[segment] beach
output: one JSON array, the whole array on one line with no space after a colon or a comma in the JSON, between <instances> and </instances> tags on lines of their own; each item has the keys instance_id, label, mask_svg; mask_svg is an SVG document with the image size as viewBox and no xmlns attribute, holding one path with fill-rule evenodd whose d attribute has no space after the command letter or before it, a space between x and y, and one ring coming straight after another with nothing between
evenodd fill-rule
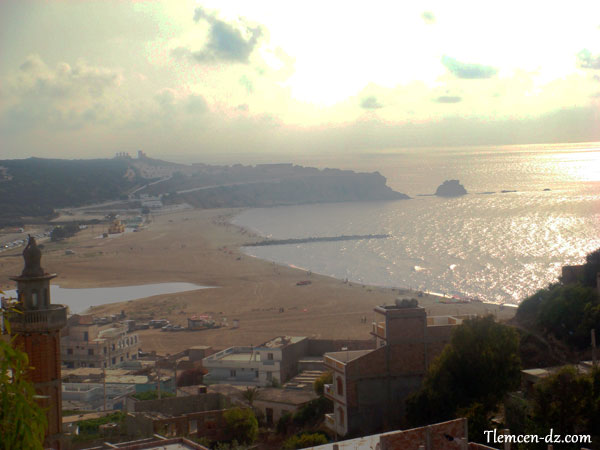
<instances>
[{"instance_id":1,"label":"beach","mask_svg":"<svg viewBox=\"0 0 600 450\"><path fill-rule=\"evenodd\" d=\"M396 298L417 298L417 293L405 290L367 286L320 275L247 256L239 248L244 244L257 241L261 237L229 222L241 210L235 209L212 209L208 210L192 210L155 216L149 226L136 233L130 232L107 238L99 238L108 225L93 225L68 240L44 244L42 264L46 272L59 274L52 282L64 288L95 288L178 282L186 282L215 288L167 294L93 307L91 311L94 315L103 316L124 311L128 319L165 318L175 325L187 326L187 318L196 315L209 314L219 323L226 319L228 326L216 329L197 331L165 332L155 329L138 331L143 351L155 351L160 354L175 353L196 345L207 345L219 350L234 345L258 345L278 335L290 335L337 339L369 339L374 306L393 303ZM494 314L502 321L514 316L515 309L480 303L440 304L441 297L426 294L417 299L430 315L467 314ZM8 278L21 273L23 262L20 249L4 253L0 259L0 286L2 290L14 289L15 283ZM237 328L232 327L234 320L240 321Z\"/></svg>"}]
</instances>

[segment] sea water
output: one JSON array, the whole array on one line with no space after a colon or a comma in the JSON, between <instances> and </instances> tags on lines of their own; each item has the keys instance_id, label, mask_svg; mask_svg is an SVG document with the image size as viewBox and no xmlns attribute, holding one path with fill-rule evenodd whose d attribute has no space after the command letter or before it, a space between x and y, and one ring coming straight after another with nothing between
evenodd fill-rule
<instances>
[{"instance_id":1,"label":"sea water","mask_svg":"<svg viewBox=\"0 0 600 450\"><path fill-rule=\"evenodd\" d=\"M253 256L360 283L393 287L405 287L496 302L515 303L557 279L563 265L583 263L586 254L600 247L600 145L580 145L574 146L531 146L469 149L429 150L394 150L347 156L344 160L308 157L295 163L320 167L337 167L369 172L378 171L388 179L388 186L413 198L399 201L325 204L249 209L234 218L233 222L266 236L279 239L317 236L391 234L387 239L332 242L245 248L245 252ZM430 196L445 179L459 179L469 193L456 199Z\"/></svg>"}]
</instances>

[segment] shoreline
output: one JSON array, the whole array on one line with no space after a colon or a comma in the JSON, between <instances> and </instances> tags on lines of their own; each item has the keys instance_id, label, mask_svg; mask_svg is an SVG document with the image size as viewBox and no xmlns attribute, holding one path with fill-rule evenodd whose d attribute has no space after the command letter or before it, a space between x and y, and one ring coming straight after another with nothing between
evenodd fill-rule
<instances>
[{"instance_id":1,"label":"shoreline","mask_svg":"<svg viewBox=\"0 0 600 450\"><path fill-rule=\"evenodd\" d=\"M65 288L109 287L176 282L185 282L220 288L156 295L140 299L91 307L94 315L109 315L125 311L129 318L166 318L176 325L187 326L187 317L206 313L219 322L226 318L228 323L239 320L240 326L236 329L227 327L193 332L167 333L151 330L138 330L143 351L156 351L161 354L178 352L194 345L209 345L219 350L233 345L259 344L279 335L289 335L336 339L370 339L371 322L362 323L361 318L374 318L373 307L393 303L395 299L417 297L417 292L399 288L392 289L339 280L331 277L250 256L241 251L241 247L250 237L260 237L255 232L230 222L243 209L191 210L155 216L152 224L141 232L122 234L119 239L93 239L106 225L91 227L65 241L47 244L43 252L42 265L47 272L59 274L56 283ZM501 320L509 320L514 314L514 309L479 303L439 303L440 297L425 294L417 299L430 315L467 314L494 314ZM13 287L7 277L20 273L22 266L21 252L15 252L0 263L0 288ZM310 280L309 285L297 285L302 280ZM66 248L75 254L65 255Z\"/></svg>"}]
</instances>

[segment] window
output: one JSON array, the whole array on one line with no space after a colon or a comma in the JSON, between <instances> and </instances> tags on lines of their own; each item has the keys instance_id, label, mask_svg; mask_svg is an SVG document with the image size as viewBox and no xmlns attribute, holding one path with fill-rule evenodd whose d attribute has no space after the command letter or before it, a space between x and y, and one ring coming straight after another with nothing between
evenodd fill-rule
<instances>
[{"instance_id":1,"label":"window","mask_svg":"<svg viewBox=\"0 0 600 450\"><path fill-rule=\"evenodd\" d=\"M190 420L189 423L189 434L192 434L197 433L198 423L198 421L196 420Z\"/></svg>"},{"instance_id":2,"label":"window","mask_svg":"<svg viewBox=\"0 0 600 450\"><path fill-rule=\"evenodd\" d=\"M341 396L342 394L343 396L343 383L342 378L338 376L336 379L337 383L337 394Z\"/></svg>"},{"instance_id":3,"label":"window","mask_svg":"<svg viewBox=\"0 0 600 450\"><path fill-rule=\"evenodd\" d=\"M116 359L114 356L112 359L112 363L113 365L116 364Z\"/></svg>"},{"instance_id":4,"label":"window","mask_svg":"<svg viewBox=\"0 0 600 450\"><path fill-rule=\"evenodd\" d=\"M88 355L93 356L94 354L94 350L92 349L88 349Z\"/></svg>"},{"instance_id":5,"label":"window","mask_svg":"<svg viewBox=\"0 0 600 450\"><path fill-rule=\"evenodd\" d=\"M272 372L266 372L266 378L268 381L272 381Z\"/></svg>"},{"instance_id":6,"label":"window","mask_svg":"<svg viewBox=\"0 0 600 450\"><path fill-rule=\"evenodd\" d=\"M115 344L112 344L112 349L114 352L115 348Z\"/></svg>"},{"instance_id":7,"label":"window","mask_svg":"<svg viewBox=\"0 0 600 450\"><path fill-rule=\"evenodd\" d=\"M67 348L67 354L69 355L73 355L73 349L71 348Z\"/></svg>"},{"instance_id":8,"label":"window","mask_svg":"<svg viewBox=\"0 0 600 450\"><path fill-rule=\"evenodd\" d=\"M120 358L120 362L123 362L124 361L124 357L122 355Z\"/></svg>"},{"instance_id":9,"label":"window","mask_svg":"<svg viewBox=\"0 0 600 450\"><path fill-rule=\"evenodd\" d=\"M338 425L342 427L343 428L345 428L344 416L344 412L342 408L340 407L338 407Z\"/></svg>"},{"instance_id":10,"label":"window","mask_svg":"<svg viewBox=\"0 0 600 450\"><path fill-rule=\"evenodd\" d=\"M107 354L107 347L104 347L103 349L103 353L106 354Z\"/></svg>"},{"instance_id":11,"label":"window","mask_svg":"<svg viewBox=\"0 0 600 450\"><path fill-rule=\"evenodd\" d=\"M257 370L255 370L255 378L258 378L259 376L259 371Z\"/></svg>"},{"instance_id":12,"label":"window","mask_svg":"<svg viewBox=\"0 0 600 450\"><path fill-rule=\"evenodd\" d=\"M231 369L230 372L230 377L236 377L236 371L235 369Z\"/></svg>"},{"instance_id":13,"label":"window","mask_svg":"<svg viewBox=\"0 0 600 450\"><path fill-rule=\"evenodd\" d=\"M267 358L269 360L273 360L273 353L268 353Z\"/></svg>"},{"instance_id":14,"label":"window","mask_svg":"<svg viewBox=\"0 0 600 450\"><path fill-rule=\"evenodd\" d=\"M32 301L32 306L36 308L37 308L38 304L38 295L37 291L32 291L31 297Z\"/></svg>"},{"instance_id":15,"label":"window","mask_svg":"<svg viewBox=\"0 0 600 450\"><path fill-rule=\"evenodd\" d=\"M87 331L84 331L83 334L83 339L84 341L88 341L89 339L89 335Z\"/></svg>"}]
</instances>

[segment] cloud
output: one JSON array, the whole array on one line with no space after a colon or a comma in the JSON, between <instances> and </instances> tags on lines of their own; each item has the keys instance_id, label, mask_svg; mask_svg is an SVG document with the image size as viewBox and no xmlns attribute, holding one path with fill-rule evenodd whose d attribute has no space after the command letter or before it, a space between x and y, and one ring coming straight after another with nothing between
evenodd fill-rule
<instances>
[{"instance_id":1,"label":"cloud","mask_svg":"<svg viewBox=\"0 0 600 450\"><path fill-rule=\"evenodd\" d=\"M462 99L462 98L458 96L452 96L444 95L435 98L434 101L440 103L457 103L463 100Z\"/></svg>"},{"instance_id":2,"label":"cloud","mask_svg":"<svg viewBox=\"0 0 600 450\"><path fill-rule=\"evenodd\" d=\"M577 53L577 63L580 68L591 69L600 69L600 55L593 55L588 49L584 49Z\"/></svg>"},{"instance_id":3,"label":"cloud","mask_svg":"<svg viewBox=\"0 0 600 450\"><path fill-rule=\"evenodd\" d=\"M360 107L364 109L378 109L383 107L384 106L380 104L375 96L370 96L363 98L360 103Z\"/></svg>"},{"instance_id":4,"label":"cloud","mask_svg":"<svg viewBox=\"0 0 600 450\"><path fill-rule=\"evenodd\" d=\"M195 114L203 113L208 110L208 106L206 100L200 95L193 94L188 97L186 106L186 110L188 113Z\"/></svg>"},{"instance_id":5,"label":"cloud","mask_svg":"<svg viewBox=\"0 0 600 450\"><path fill-rule=\"evenodd\" d=\"M198 62L205 62L218 61L227 62L248 63L250 56L257 46L264 33L263 28L259 26L252 27L245 23L238 27L219 19L213 14L207 12L202 8L198 7L195 11L194 18L194 22L205 21L210 25L208 41L202 50L194 52L188 49L181 47L173 50L172 54L177 57L186 56L190 56Z\"/></svg>"},{"instance_id":6,"label":"cloud","mask_svg":"<svg viewBox=\"0 0 600 450\"><path fill-rule=\"evenodd\" d=\"M5 81L7 87L0 110L0 127L10 133L14 133L40 127L57 130L78 129L92 123L105 124L112 120L114 113L107 106L108 99L106 93L111 90L116 91L122 80L121 71L95 66L91 66L83 61L76 62L73 66L65 62L58 63L55 68L49 67L39 55L29 55L15 72L8 74Z\"/></svg>"},{"instance_id":7,"label":"cloud","mask_svg":"<svg viewBox=\"0 0 600 450\"><path fill-rule=\"evenodd\" d=\"M436 19L434 15L431 11L426 11L422 13L421 17L426 24L431 24L435 23Z\"/></svg>"},{"instance_id":8,"label":"cloud","mask_svg":"<svg viewBox=\"0 0 600 450\"><path fill-rule=\"evenodd\" d=\"M455 59L448 56L444 55L441 61L444 66L454 75L459 78L468 79L484 79L493 77L499 70L493 67L477 64L459 62Z\"/></svg>"},{"instance_id":9,"label":"cloud","mask_svg":"<svg viewBox=\"0 0 600 450\"><path fill-rule=\"evenodd\" d=\"M242 85L245 89L248 94L250 94L254 92L254 86L251 80L245 75L243 75L239 80L240 85Z\"/></svg>"}]
</instances>

